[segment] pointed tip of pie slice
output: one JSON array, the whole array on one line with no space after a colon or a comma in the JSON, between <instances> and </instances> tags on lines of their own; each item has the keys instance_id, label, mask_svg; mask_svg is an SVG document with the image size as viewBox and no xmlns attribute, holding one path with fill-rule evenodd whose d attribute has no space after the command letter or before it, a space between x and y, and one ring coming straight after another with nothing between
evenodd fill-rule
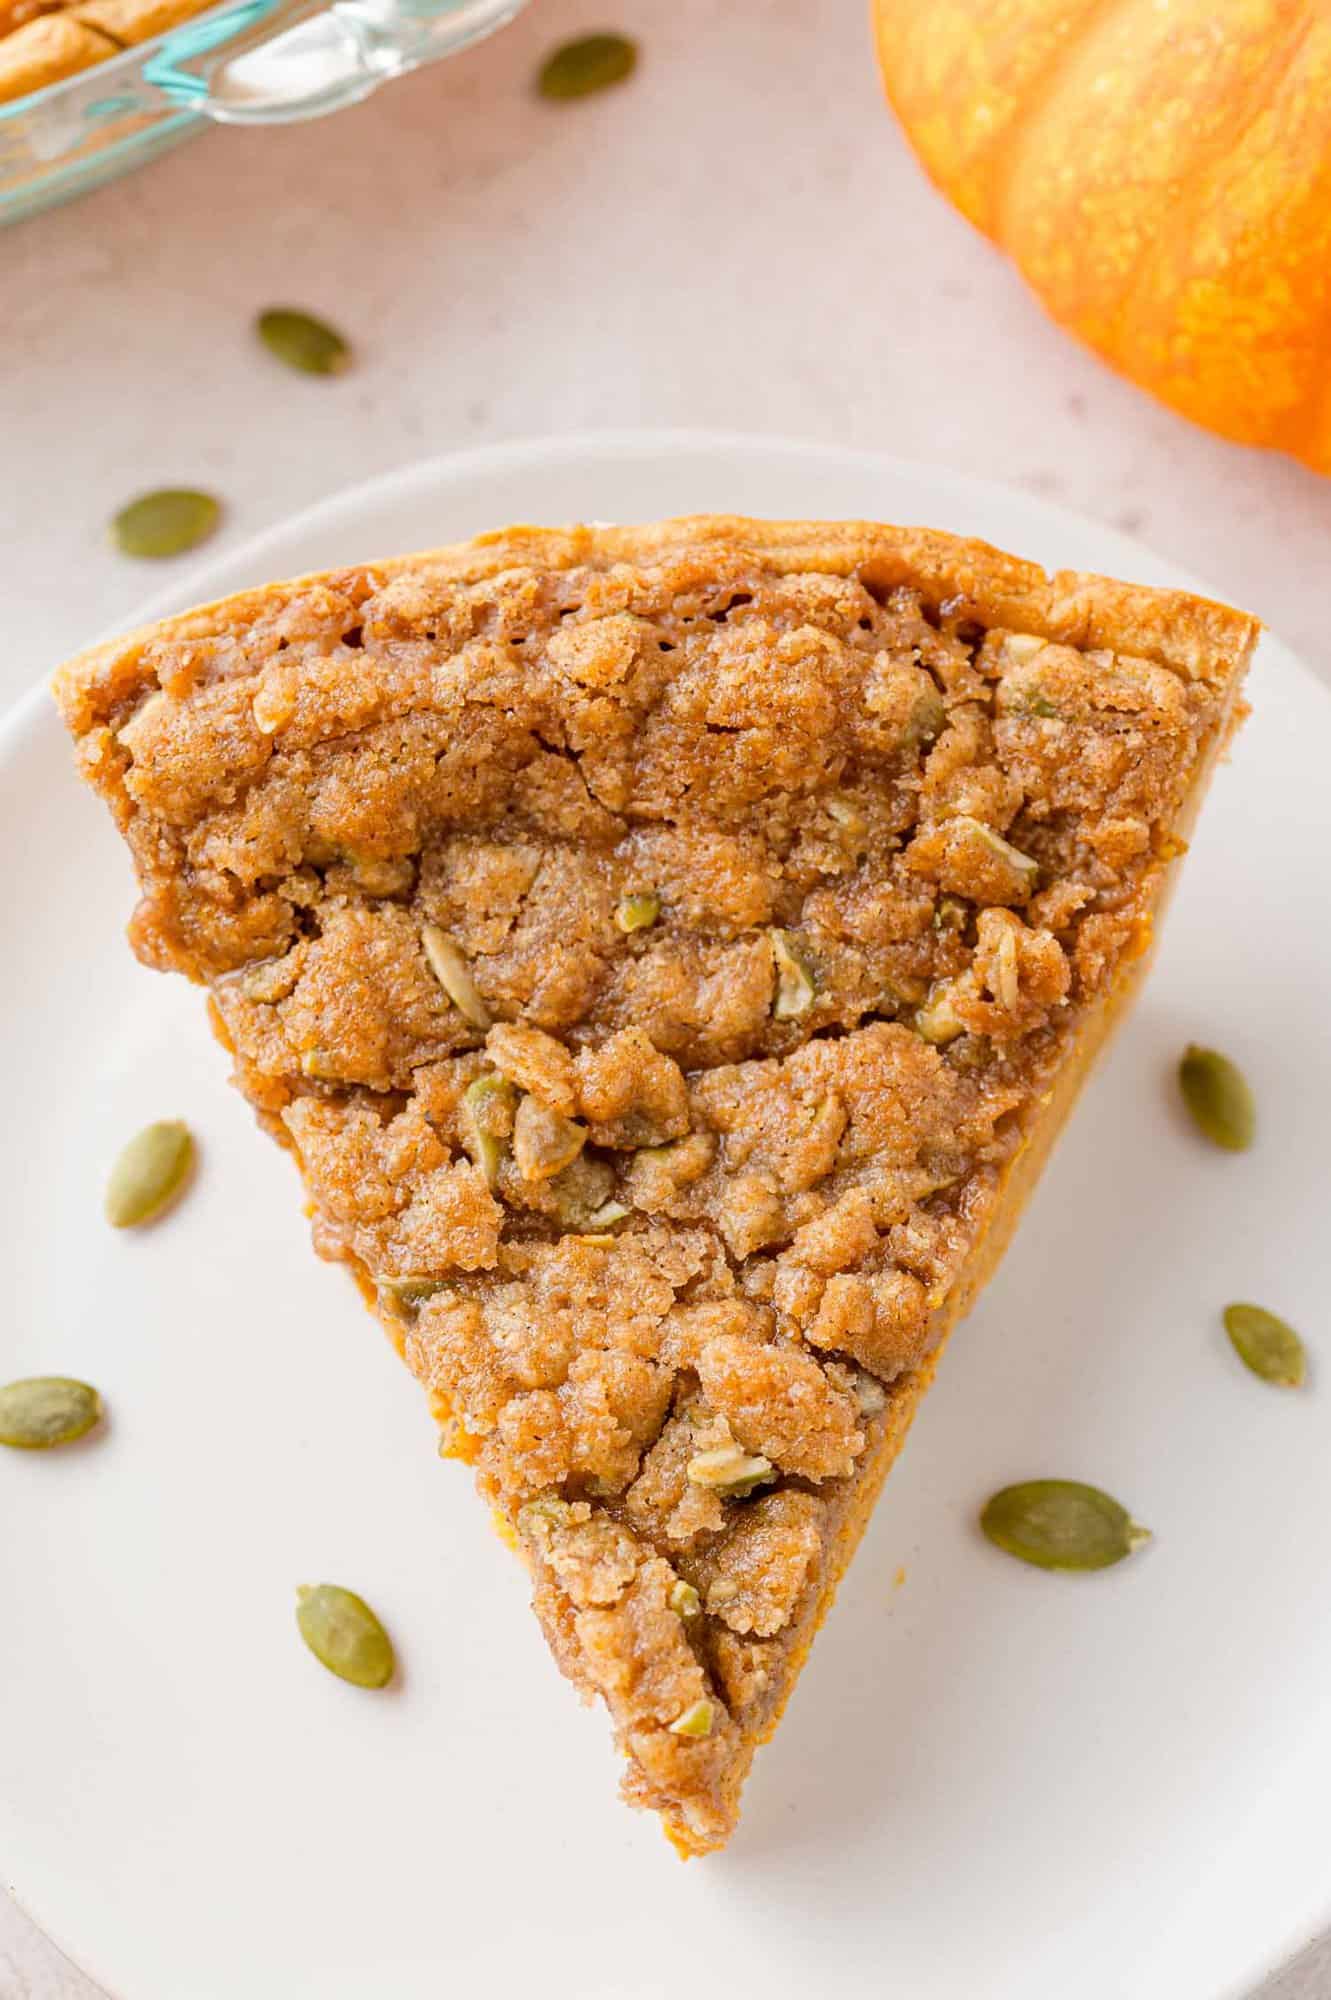
<instances>
[{"instance_id":1,"label":"pointed tip of pie slice","mask_svg":"<svg viewBox=\"0 0 1331 2000\"><path fill-rule=\"evenodd\" d=\"M131 936L145 962L200 980L249 1102L301 1164L320 1252L346 1260L429 1397L449 1454L463 1458L532 1572L535 1607L562 1670L607 1705L627 1763L626 1796L657 1811L681 1854L724 1845L755 1748L771 1734L950 1332L993 1270L1094 1054L1132 993L1213 760L1236 722L1254 621L1199 598L1040 569L973 541L867 524L695 519L645 528L513 529L460 547L251 590L84 654L55 681L85 776L108 802L132 851L142 893Z\"/></svg>"}]
</instances>

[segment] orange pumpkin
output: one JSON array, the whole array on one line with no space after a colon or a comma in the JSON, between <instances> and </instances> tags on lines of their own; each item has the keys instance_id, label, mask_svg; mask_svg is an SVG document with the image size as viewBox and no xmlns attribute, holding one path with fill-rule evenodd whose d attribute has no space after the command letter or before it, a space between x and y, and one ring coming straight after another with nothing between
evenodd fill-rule
<instances>
[{"instance_id":1,"label":"orange pumpkin","mask_svg":"<svg viewBox=\"0 0 1331 2000\"><path fill-rule=\"evenodd\" d=\"M1050 313L1122 372L1187 416L1234 439L1280 448L1331 472L1331 7L1326 0L872 0L886 91L925 169L954 204L1012 257Z\"/></svg>"}]
</instances>

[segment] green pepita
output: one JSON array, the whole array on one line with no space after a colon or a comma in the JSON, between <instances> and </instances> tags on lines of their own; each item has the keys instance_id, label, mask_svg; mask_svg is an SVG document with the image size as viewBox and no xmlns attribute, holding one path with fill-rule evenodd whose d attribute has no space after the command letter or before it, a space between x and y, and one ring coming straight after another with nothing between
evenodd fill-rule
<instances>
[{"instance_id":1,"label":"green pepita","mask_svg":"<svg viewBox=\"0 0 1331 2000\"><path fill-rule=\"evenodd\" d=\"M614 914L614 919L617 929L626 934L652 926L658 919L661 907L661 898L655 891L643 891L627 894L618 901Z\"/></svg>"},{"instance_id":2,"label":"green pepita","mask_svg":"<svg viewBox=\"0 0 1331 2000\"><path fill-rule=\"evenodd\" d=\"M94 1428L102 1416L101 1398L94 1388L76 1379L61 1377L38 1377L15 1381L0 1389L0 1444L20 1449L46 1449L76 1440Z\"/></svg>"},{"instance_id":3,"label":"green pepita","mask_svg":"<svg viewBox=\"0 0 1331 2000\"><path fill-rule=\"evenodd\" d=\"M1184 1101L1199 1130L1218 1147L1233 1151L1247 1150L1254 1140L1256 1123L1255 1102L1244 1075L1231 1060L1216 1051L1190 1044L1181 1060L1178 1075Z\"/></svg>"},{"instance_id":4,"label":"green pepita","mask_svg":"<svg viewBox=\"0 0 1331 2000\"><path fill-rule=\"evenodd\" d=\"M476 983L467 959L454 939L435 925L428 922L422 926L421 937L427 961L444 992L470 1024L482 1030L492 1026L492 1017Z\"/></svg>"},{"instance_id":5,"label":"green pepita","mask_svg":"<svg viewBox=\"0 0 1331 2000\"><path fill-rule=\"evenodd\" d=\"M704 1697L694 1702L668 1725L671 1733L688 1738L704 1738L710 1735L714 1720L714 1704Z\"/></svg>"},{"instance_id":6,"label":"green pepita","mask_svg":"<svg viewBox=\"0 0 1331 2000\"><path fill-rule=\"evenodd\" d=\"M686 1475L690 1482L717 1492L723 1497L735 1499L746 1498L758 1487L774 1478L775 1468L765 1455L747 1455L736 1442L694 1454L687 1464Z\"/></svg>"},{"instance_id":7,"label":"green pepita","mask_svg":"<svg viewBox=\"0 0 1331 2000\"><path fill-rule=\"evenodd\" d=\"M513 1160L524 1181L537 1182L553 1179L576 1160L587 1142L587 1126L556 1111L531 1094L525 1094L519 1100L514 1118L512 1145Z\"/></svg>"},{"instance_id":8,"label":"green pepita","mask_svg":"<svg viewBox=\"0 0 1331 2000\"><path fill-rule=\"evenodd\" d=\"M393 1676L395 1662L392 1644L379 1619L360 1596L339 1586L324 1584L298 1589L297 1623L302 1637L312 1653L331 1673L356 1686L373 1689L383 1688Z\"/></svg>"},{"instance_id":9,"label":"green pepita","mask_svg":"<svg viewBox=\"0 0 1331 2000\"><path fill-rule=\"evenodd\" d=\"M125 1146L112 1169L105 1192L105 1211L108 1221L117 1228L140 1226L156 1219L177 1200L187 1184L195 1159L195 1143L187 1126L181 1121L167 1120L148 1125Z\"/></svg>"},{"instance_id":10,"label":"green pepita","mask_svg":"<svg viewBox=\"0 0 1331 2000\"><path fill-rule=\"evenodd\" d=\"M961 975L957 981L936 981L931 986L925 1004L916 1010L914 1017L915 1028L924 1041L934 1046L944 1046L965 1033L965 1025L954 1009L954 996L966 975Z\"/></svg>"},{"instance_id":11,"label":"green pepita","mask_svg":"<svg viewBox=\"0 0 1331 2000\"><path fill-rule=\"evenodd\" d=\"M853 801L834 796L827 800L826 809L829 816L837 826L852 836L861 836L867 831L864 815Z\"/></svg>"},{"instance_id":12,"label":"green pepita","mask_svg":"<svg viewBox=\"0 0 1331 2000\"><path fill-rule=\"evenodd\" d=\"M475 1078L464 1092L460 1112L461 1135L464 1147L492 1189L498 1184L500 1168L511 1138L517 1099L516 1089L507 1078L491 1070Z\"/></svg>"},{"instance_id":13,"label":"green pepita","mask_svg":"<svg viewBox=\"0 0 1331 2000\"><path fill-rule=\"evenodd\" d=\"M381 1275L375 1283L380 1303L390 1308L397 1308L411 1317L424 1303L444 1289L445 1280L427 1274L414 1273L397 1275Z\"/></svg>"},{"instance_id":14,"label":"green pepita","mask_svg":"<svg viewBox=\"0 0 1331 2000\"><path fill-rule=\"evenodd\" d=\"M256 318L255 327L258 337L278 360L297 371L317 375L329 375L342 372L351 364L351 349L344 336L329 324L299 309L281 307L267 309Z\"/></svg>"},{"instance_id":15,"label":"green pepita","mask_svg":"<svg viewBox=\"0 0 1331 2000\"><path fill-rule=\"evenodd\" d=\"M590 94L627 79L636 67L637 47L632 40L618 33L600 32L572 40L557 47L545 60L538 74L537 87L540 94L553 100L569 100Z\"/></svg>"},{"instance_id":16,"label":"green pepita","mask_svg":"<svg viewBox=\"0 0 1331 2000\"><path fill-rule=\"evenodd\" d=\"M221 505L212 495L188 489L163 489L141 495L118 512L111 522L112 539L123 554L140 559L159 559L173 557L198 545L214 532L221 517Z\"/></svg>"},{"instance_id":17,"label":"green pepita","mask_svg":"<svg viewBox=\"0 0 1331 2000\"><path fill-rule=\"evenodd\" d=\"M517 1525L519 1533L535 1537L546 1544L553 1532L566 1526L571 1511L570 1504L554 1493L541 1495L525 1504L518 1510Z\"/></svg>"},{"instance_id":18,"label":"green pepita","mask_svg":"<svg viewBox=\"0 0 1331 2000\"><path fill-rule=\"evenodd\" d=\"M1286 1322L1262 1307L1248 1303L1235 1303L1226 1307L1223 1316L1224 1324L1234 1349L1248 1368L1264 1381L1279 1386L1302 1387L1306 1372L1306 1355L1301 1337Z\"/></svg>"},{"instance_id":19,"label":"green pepita","mask_svg":"<svg viewBox=\"0 0 1331 2000\"><path fill-rule=\"evenodd\" d=\"M1011 872L1015 890L1024 895L1030 893L1038 879L1039 863L1031 856L1016 847L994 828L971 815L957 814L950 824L970 847L983 850Z\"/></svg>"},{"instance_id":20,"label":"green pepita","mask_svg":"<svg viewBox=\"0 0 1331 2000\"><path fill-rule=\"evenodd\" d=\"M1058 1479L1035 1479L1010 1486L993 1495L980 1514L980 1525L987 1538L1000 1548L1026 1562L1049 1569L1094 1570L1116 1563L1150 1540L1150 1531L1135 1522L1119 1503L1101 1490L1077 1481Z\"/></svg>"},{"instance_id":21,"label":"green pepita","mask_svg":"<svg viewBox=\"0 0 1331 2000\"><path fill-rule=\"evenodd\" d=\"M783 929L771 929L770 934L776 981L772 1012L775 1019L797 1019L811 1010L815 1001L815 981L802 951Z\"/></svg>"}]
</instances>

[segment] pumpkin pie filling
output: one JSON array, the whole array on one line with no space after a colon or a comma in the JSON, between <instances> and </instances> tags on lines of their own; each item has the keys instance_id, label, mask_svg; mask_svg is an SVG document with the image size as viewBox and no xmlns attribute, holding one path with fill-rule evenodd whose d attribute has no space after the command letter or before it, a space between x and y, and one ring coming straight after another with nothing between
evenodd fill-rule
<instances>
[{"instance_id":1,"label":"pumpkin pie filling","mask_svg":"<svg viewBox=\"0 0 1331 2000\"><path fill-rule=\"evenodd\" d=\"M606 1703L627 1761L626 1795L658 1810L683 1853L725 1842L754 1750L775 1721L952 1326L992 1270L1091 1058L1142 971L1154 919L1214 758L1236 720L1253 621L1200 599L1036 569L978 543L888 527L698 519L639 529L512 530L462 547L251 591L97 649L61 672L56 689L86 777L107 800L132 851L142 890L131 938L143 961L205 983L242 1091L303 1170L320 1253L348 1262L531 1569L537 1613L563 1671Z\"/></svg>"}]
</instances>

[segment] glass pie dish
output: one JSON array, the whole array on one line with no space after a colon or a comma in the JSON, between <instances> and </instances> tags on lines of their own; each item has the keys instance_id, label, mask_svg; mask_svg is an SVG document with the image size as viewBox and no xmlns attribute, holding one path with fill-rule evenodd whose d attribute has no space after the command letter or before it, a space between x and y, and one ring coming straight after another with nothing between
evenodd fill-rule
<instances>
[{"instance_id":1,"label":"glass pie dish","mask_svg":"<svg viewBox=\"0 0 1331 2000\"><path fill-rule=\"evenodd\" d=\"M360 101L386 81L461 49L513 18L527 0L309 0L225 0L186 22L87 70L0 106L0 222L16 221L89 190L151 159L203 128L207 120L229 125L285 123L320 116Z\"/></svg>"}]
</instances>

